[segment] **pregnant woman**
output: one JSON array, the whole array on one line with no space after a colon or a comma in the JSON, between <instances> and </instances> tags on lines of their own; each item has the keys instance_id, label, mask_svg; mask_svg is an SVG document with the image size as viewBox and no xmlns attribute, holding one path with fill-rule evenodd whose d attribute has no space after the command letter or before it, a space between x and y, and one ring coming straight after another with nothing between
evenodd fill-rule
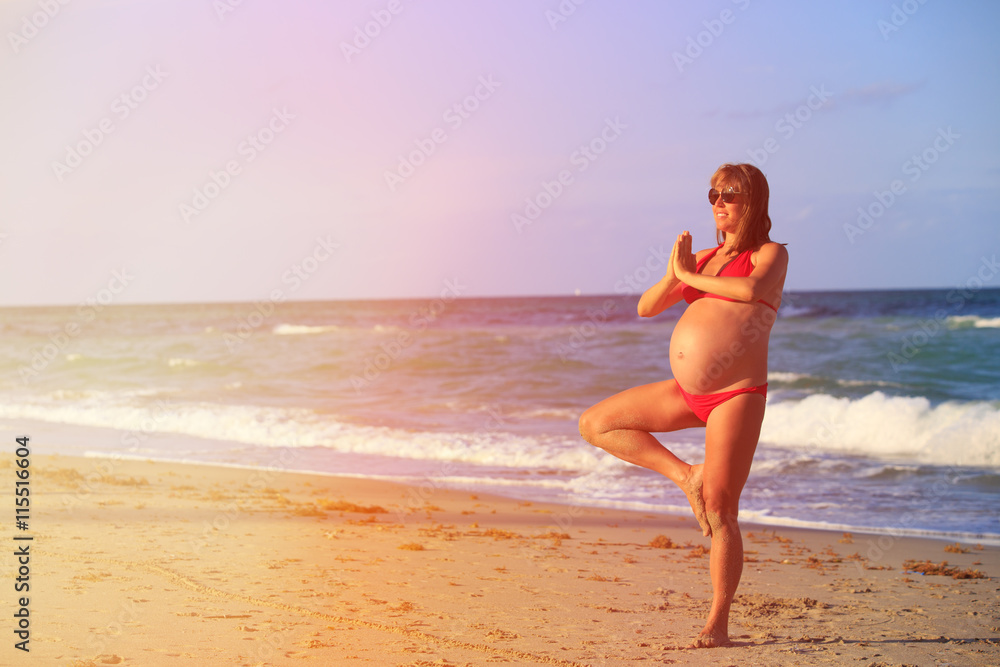
<instances>
[{"instance_id":1,"label":"pregnant woman","mask_svg":"<svg viewBox=\"0 0 1000 667\"><path fill-rule=\"evenodd\" d=\"M653 317L683 299L689 304L674 328L670 343L669 358L674 378L629 389L606 399L586 410L580 418L580 432L587 441L625 461L659 472L679 486L686 495L705 536L711 536L710 568L714 597L706 625L692 645L695 649L729 644L728 623L730 607L742 573L743 543L737 519L741 492L748 477L765 409L769 333L780 304L788 259L785 247L769 240L768 183L760 170L749 164L725 164L713 175L709 192L719 245L692 255L692 237L686 230L677 238L665 276L642 295L638 305L639 316ZM705 427L705 462L691 465L661 445L652 434L694 427Z\"/></svg>"}]
</instances>

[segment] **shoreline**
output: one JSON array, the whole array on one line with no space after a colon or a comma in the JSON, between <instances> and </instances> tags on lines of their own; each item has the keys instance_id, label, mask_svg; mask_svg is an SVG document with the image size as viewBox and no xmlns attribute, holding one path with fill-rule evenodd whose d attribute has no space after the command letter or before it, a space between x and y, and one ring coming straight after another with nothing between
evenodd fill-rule
<instances>
[{"instance_id":1,"label":"shoreline","mask_svg":"<svg viewBox=\"0 0 1000 667\"><path fill-rule=\"evenodd\" d=\"M886 537L893 539L907 538L924 539L947 543L956 541L965 542L975 542L994 547L1000 547L1000 534L971 533L962 531L945 533L928 529L910 528L858 526L801 520L788 517L778 517L773 521L762 520L758 513L741 510L740 524L759 530L770 530L779 529L817 531L823 533L842 533L847 532L879 538ZM492 495L512 501L539 503L568 507L584 507L597 510L605 510L647 514L656 513L676 518L685 518L690 509L644 505L639 501L593 501L586 503L574 504L555 499L506 495L500 491L490 490L468 489L435 482L433 477L425 480L401 478L397 476L359 473L343 473L287 468L282 468L283 473L384 482L411 487L422 486L428 484L436 489L444 489L457 492L474 492ZM110 456L96 452L86 452L78 458L148 462L183 465L231 468L235 469L269 471L278 469L272 466L206 461L191 459L172 459L133 455ZM483 480L483 487L493 487L488 480Z\"/></svg>"},{"instance_id":2,"label":"shoreline","mask_svg":"<svg viewBox=\"0 0 1000 667\"><path fill-rule=\"evenodd\" d=\"M287 664L294 659L317 658L320 664L478 664L501 661L523 664L600 665L646 658L678 664L830 664L866 660L874 664L933 664L936 660L983 666L1000 661L1000 548L964 543L965 553L949 553L938 540L902 536L873 542L828 531L742 524L747 558L730 625L733 647L700 651L682 650L702 626L710 597L707 545L692 519L641 512L520 501L485 493L409 486L383 481L252 468L33 454L31 660L39 665L162 664ZM902 571L908 558L981 571L987 578L963 579ZM17 659L11 644L0 650L0 663ZM0 463L12 475L12 456Z\"/></svg>"}]
</instances>

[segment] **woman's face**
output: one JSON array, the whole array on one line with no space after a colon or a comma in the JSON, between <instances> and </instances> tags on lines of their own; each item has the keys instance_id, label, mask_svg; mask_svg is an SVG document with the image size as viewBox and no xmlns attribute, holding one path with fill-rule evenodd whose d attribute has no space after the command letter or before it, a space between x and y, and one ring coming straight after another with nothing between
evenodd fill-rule
<instances>
[{"instance_id":1,"label":"woman's face","mask_svg":"<svg viewBox=\"0 0 1000 667\"><path fill-rule=\"evenodd\" d=\"M719 196L712 207L717 229L727 233L735 233L741 217L745 211L748 195L740 192L738 184L723 182L714 186L715 189L724 195L728 193L736 193L731 202L724 202L724 196Z\"/></svg>"}]
</instances>

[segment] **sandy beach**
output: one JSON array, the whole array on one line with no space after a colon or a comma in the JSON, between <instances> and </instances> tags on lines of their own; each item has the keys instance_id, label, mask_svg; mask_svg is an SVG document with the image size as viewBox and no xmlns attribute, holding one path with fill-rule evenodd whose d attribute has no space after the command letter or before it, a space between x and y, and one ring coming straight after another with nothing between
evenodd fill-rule
<instances>
[{"instance_id":1,"label":"sandy beach","mask_svg":"<svg viewBox=\"0 0 1000 667\"><path fill-rule=\"evenodd\" d=\"M693 664L698 665L994 665L1000 663L1000 549L917 539L743 525L747 561L730 623L734 647L697 651L682 649L702 626L709 602L708 545L691 519L631 512L522 502L489 495L356 479L250 469L60 456L32 456L32 506L30 534L30 654L14 649L16 622L9 610L1 664L62 665L476 665L498 663L533 665ZM3 608L16 609L14 548L4 548L4 571L9 582ZM909 561L946 563L954 574L917 574ZM16 532L6 523L3 538L10 547ZM5 475L14 476L10 457L1 464Z\"/></svg>"}]
</instances>

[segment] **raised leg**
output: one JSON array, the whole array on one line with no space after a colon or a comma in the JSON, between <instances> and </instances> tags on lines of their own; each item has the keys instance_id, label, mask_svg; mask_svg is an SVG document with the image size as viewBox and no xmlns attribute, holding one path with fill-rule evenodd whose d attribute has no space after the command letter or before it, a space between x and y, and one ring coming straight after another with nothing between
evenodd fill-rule
<instances>
[{"instance_id":1,"label":"raised leg","mask_svg":"<svg viewBox=\"0 0 1000 667\"><path fill-rule=\"evenodd\" d=\"M763 419L765 399L757 394L741 394L718 406L709 417L706 429L706 455L704 467L703 495L712 538L710 557L710 568L713 591L712 605L705 627L693 642L692 649L729 645L728 623L731 605L741 577L743 565L743 543L738 521L739 499L749 474Z\"/></svg>"},{"instance_id":2,"label":"raised leg","mask_svg":"<svg viewBox=\"0 0 1000 667\"><path fill-rule=\"evenodd\" d=\"M685 428L706 426L704 422L694 415L681 396L673 379L632 388L610 397L586 410L581 417L579 424L581 434L585 440L621 459L657 472L671 480L683 490L705 535L710 535L710 530L701 491L702 466L689 464L680 459L660 443L651 433L673 431Z\"/></svg>"}]
</instances>

